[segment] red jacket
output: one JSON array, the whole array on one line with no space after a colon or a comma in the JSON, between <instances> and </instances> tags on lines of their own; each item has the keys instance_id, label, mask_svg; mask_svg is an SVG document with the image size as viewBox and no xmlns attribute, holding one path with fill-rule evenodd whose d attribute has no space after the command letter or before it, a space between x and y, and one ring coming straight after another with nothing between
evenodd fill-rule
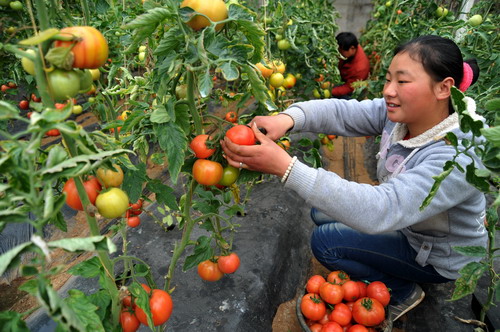
<instances>
[{"instance_id":1,"label":"red jacket","mask_svg":"<svg viewBox=\"0 0 500 332\"><path fill-rule=\"evenodd\" d=\"M332 96L341 96L346 95L352 93L354 89L351 87L351 83L360 80L366 80L369 74L370 68L369 60L361 46L362 45L358 45L357 51L354 57L350 59L346 60L340 60L338 66L342 80L344 83L343 85L337 86L332 89Z\"/></svg>"}]
</instances>

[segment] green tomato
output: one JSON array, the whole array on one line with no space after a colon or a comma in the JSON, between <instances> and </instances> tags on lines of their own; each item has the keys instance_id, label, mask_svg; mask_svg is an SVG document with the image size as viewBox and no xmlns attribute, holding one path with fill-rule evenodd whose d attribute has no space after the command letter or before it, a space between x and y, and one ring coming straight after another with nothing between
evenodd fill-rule
<instances>
[{"instance_id":1,"label":"green tomato","mask_svg":"<svg viewBox=\"0 0 500 332\"><path fill-rule=\"evenodd\" d=\"M35 75L35 66L34 62L26 57L24 57L21 59L21 63L23 68L27 73L31 75ZM27 49L26 52L33 55L36 55L36 51L32 49Z\"/></svg>"},{"instance_id":2,"label":"green tomato","mask_svg":"<svg viewBox=\"0 0 500 332\"><path fill-rule=\"evenodd\" d=\"M145 52L140 52L138 55L139 62L140 61L144 61L146 55Z\"/></svg>"},{"instance_id":3,"label":"green tomato","mask_svg":"<svg viewBox=\"0 0 500 332\"><path fill-rule=\"evenodd\" d=\"M392 6L392 1L388 1L385 3L386 7L388 7Z\"/></svg>"},{"instance_id":4,"label":"green tomato","mask_svg":"<svg viewBox=\"0 0 500 332\"><path fill-rule=\"evenodd\" d=\"M285 39L278 41L278 48L281 50L288 50L291 46L290 42L286 39Z\"/></svg>"},{"instance_id":5,"label":"green tomato","mask_svg":"<svg viewBox=\"0 0 500 332\"><path fill-rule=\"evenodd\" d=\"M185 84L181 84L183 85L178 85L175 90L176 94L176 96L178 99L182 99L186 98L187 94L187 85Z\"/></svg>"},{"instance_id":6,"label":"green tomato","mask_svg":"<svg viewBox=\"0 0 500 332\"><path fill-rule=\"evenodd\" d=\"M102 192L96 197L95 205L102 216L106 218L117 218L121 216L125 213L129 206L129 199L126 193L122 190L118 188L112 188L107 191Z\"/></svg>"},{"instance_id":7,"label":"green tomato","mask_svg":"<svg viewBox=\"0 0 500 332\"><path fill-rule=\"evenodd\" d=\"M271 24L272 22L272 18L268 16L267 15L264 19L264 22L267 24Z\"/></svg>"},{"instance_id":8,"label":"green tomato","mask_svg":"<svg viewBox=\"0 0 500 332\"><path fill-rule=\"evenodd\" d=\"M10 4L9 4L11 8L11 9L16 10L18 11L23 9L23 3L22 5L21 1L12 1L14 2L10 2Z\"/></svg>"},{"instance_id":9,"label":"green tomato","mask_svg":"<svg viewBox=\"0 0 500 332\"><path fill-rule=\"evenodd\" d=\"M66 100L72 98L77 95L80 90L80 77L76 71L67 71L60 69L56 69L48 73L48 80L49 86L53 96L56 101Z\"/></svg>"},{"instance_id":10,"label":"green tomato","mask_svg":"<svg viewBox=\"0 0 500 332\"><path fill-rule=\"evenodd\" d=\"M147 48L145 47L147 46L141 45L138 49L139 52L145 52Z\"/></svg>"},{"instance_id":11,"label":"green tomato","mask_svg":"<svg viewBox=\"0 0 500 332\"><path fill-rule=\"evenodd\" d=\"M83 111L83 107L80 105L74 105L72 109L72 113L76 115L81 114Z\"/></svg>"},{"instance_id":12,"label":"green tomato","mask_svg":"<svg viewBox=\"0 0 500 332\"><path fill-rule=\"evenodd\" d=\"M436 16L441 17L446 17L449 11L447 11L449 10L441 6L436 9Z\"/></svg>"},{"instance_id":13,"label":"green tomato","mask_svg":"<svg viewBox=\"0 0 500 332\"><path fill-rule=\"evenodd\" d=\"M239 169L235 167L229 165L225 167L224 166L222 177L218 184L224 186L229 186L236 182L239 176Z\"/></svg>"},{"instance_id":14,"label":"green tomato","mask_svg":"<svg viewBox=\"0 0 500 332\"><path fill-rule=\"evenodd\" d=\"M468 22L471 26L475 27L479 25L483 22L483 19L481 15L480 14L476 14L469 18Z\"/></svg>"},{"instance_id":15,"label":"green tomato","mask_svg":"<svg viewBox=\"0 0 500 332\"><path fill-rule=\"evenodd\" d=\"M87 69L79 71L78 72L80 79L80 93L85 93L91 90L93 84L92 73Z\"/></svg>"}]
</instances>

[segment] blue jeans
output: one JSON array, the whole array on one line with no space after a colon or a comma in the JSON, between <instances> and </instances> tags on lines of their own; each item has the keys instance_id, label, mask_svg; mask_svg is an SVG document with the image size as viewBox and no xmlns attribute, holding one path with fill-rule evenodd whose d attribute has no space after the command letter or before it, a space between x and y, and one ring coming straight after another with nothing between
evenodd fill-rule
<instances>
[{"instance_id":1,"label":"blue jeans","mask_svg":"<svg viewBox=\"0 0 500 332\"><path fill-rule=\"evenodd\" d=\"M414 290L417 283L441 283L451 281L437 273L433 266L429 265L424 267L415 262L416 252L409 244L405 236L399 231L373 235L362 233L332 219L316 209L311 208L311 217L318 227L314 229L311 241L311 246L313 254L320 263L330 270L343 270L355 280L382 281L391 289L391 304L397 304L407 299Z\"/></svg>"}]
</instances>

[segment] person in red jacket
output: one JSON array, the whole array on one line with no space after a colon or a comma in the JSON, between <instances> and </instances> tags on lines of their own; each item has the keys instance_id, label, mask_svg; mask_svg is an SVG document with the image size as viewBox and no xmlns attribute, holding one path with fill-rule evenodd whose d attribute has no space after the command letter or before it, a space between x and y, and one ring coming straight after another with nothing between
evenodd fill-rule
<instances>
[{"instance_id":1,"label":"person in red jacket","mask_svg":"<svg viewBox=\"0 0 500 332\"><path fill-rule=\"evenodd\" d=\"M336 37L339 47L339 51L346 60L340 59L338 66L342 80L344 84L335 86L332 90L332 97L338 98L349 99L354 90L350 84L359 80L366 80L369 74L370 68L369 60L354 34L350 32L341 32Z\"/></svg>"}]
</instances>

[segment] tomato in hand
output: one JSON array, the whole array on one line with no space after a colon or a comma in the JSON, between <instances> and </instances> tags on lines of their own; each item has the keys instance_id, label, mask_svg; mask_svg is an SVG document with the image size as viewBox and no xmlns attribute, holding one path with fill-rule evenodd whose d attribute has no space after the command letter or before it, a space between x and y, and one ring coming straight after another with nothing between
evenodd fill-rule
<instances>
[{"instance_id":1,"label":"tomato in hand","mask_svg":"<svg viewBox=\"0 0 500 332\"><path fill-rule=\"evenodd\" d=\"M113 163L113 167L115 170L102 167L98 168L96 173L97 177L101 183L105 188L114 187L118 187L122 184L124 176L123 171L119 165Z\"/></svg>"},{"instance_id":2,"label":"tomato in hand","mask_svg":"<svg viewBox=\"0 0 500 332\"><path fill-rule=\"evenodd\" d=\"M229 129L226 133L226 137L228 137L233 143L241 145L254 145L256 142L255 134L251 128L245 125L236 125Z\"/></svg>"},{"instance_id":3,"label":"tomato in hand","mask_svg":"<svg viewBox=\"0 0 500 332\"><path fill-rule=\"evenodd\" d=\"M348 280L342 284L342 287L344 291L344 299L346 302L353 301L357 300L360 296L360 290L358 285L356 281L350 280Z\"/></svg>"},{"instance_id":4,"label":"tomato in hand","mask_svg":"<svg viewBox=\"0 0 500 332\"><path fill-rule=\"evenodd\" d=\"M306 289L308 293L315 293L319 294L319 289L322 284L326 281L324 277L320 275L312 275L308 280L306 284Z\"/></svg>"},{"instance_id":5,"label":"tomato in hand","mask_svg":"<svg viewBox=\"0 0 500 332\"><path fill-rule=\"evenodd\" d=\"M325 282L320 286L319 290L319 294L324 301L330 304L336 304L342 302L344 295L344 291L341 285L332 283L330 282Z\"/></svg>"},{"instance_id":6,"label":"tomato in hand","mask_svg":"<svg viewBox=\"0 0 500 332\"><path fill-rule=\"evenodd\" d=\"M329 273L327 277L327 281L341 285L345 282L345 281L350 280L350 276L345 272L341 270L337 270Z\"/></svg>"},{"instance_id":7,"label":"tomato in hand","mask_svg":"<svg viewBox=\"0 0 500 332\"><path fill-rule=\"evenodd\" d=\"M127 218L127 225L132 228L134 228L140 225L141 221L139 216L131 216Z\"/></svg>"},{"instance_id":8,"label":"tomato in hand","mask_svg":"<svg viewBox=\"0 0 500 332\"><path fill-rule=\"evenodd\" d=\"M325 315L326 311L326 307L324 302L318 294L308 293L302 297L300 306L302 314L307 318L311 320L316 321L320 319Z\"/></svg>"},{"instance_id":9,"label":"tomato in hand","mask_svg":"<svg viewBox=\"0 0 500 332\"><path fill-rule=\"evenodd\" d=\"M328 317L330 321L332 321L336 322L342 326L344 326L350 323L352 319L352 314L351 310L345 303L341 302L342 303L335 304L333 309L329 315Z\"/></svg>"},{"instance_id":10,"label":"tomato in hand","mask_svg":"<svg viewBox=\"0 0 500 332\"><path fill-rule=\"evenodd\" d=\"M72 208L76 210L83 210L83 206L81 201L79 197L75 182L74 183L74 178L69 178L64 185L63 190L66 194L66 204ZM101 186L96 177L90 176L87 181L84 181L83 184L88 197L91 204L95 204L97 196L98 196L101 189Z\"/></svg>"},{"instance_id":11,"label":"tomato in hand","mask_svg":"<svg viewBox=\"0 0 500 332\"><path fill-rule=\"evenodd\" d=\"M384 307L388 305L390 301L390 294L389 290L385 284L386 283L384 283L380 281L374 281L367 285L366 292L366 296L377 299Z\"/></svg>"},{"instance_id":12,"label":"tomato in hand","mask_svg":"<svg viewBox=\"0 0 500 332\"><path fill-rule=\"evenodd\" d=\"M96 199L95 204L99 212L103 217L112 219L113 218L117 218L121 216L126 212L128 208L129 200L127 194L122 190L114 187L99 194Z\"/></svg>"},{"instance_id":13,"label":"tomato in hand","mask_svg":"<svg viewBox=\"0 0 500 332\"><path fill-rule=\"evenodd\" d=\"M202 262L198 264L197 270L200 277L204 280L212 282L220 280L223 277L224 273L219 269L218 264L209 259Z\"/></svg>"},{"instance_id":14,"label":"tomato in hand","mask_svg":"<svg viewBox=\"0 0 500 332\"><path fill-rule=\"evenodd\" d=\"M238 119L237 114L233 111L229 111L231 112L227 112L225 116L225 120L232 123L236 123Z\"/></svg>"},{"instance_id":15,"label":"tomato in hand","mask_svg":"<svg viewBox=\"0 0 500 332\"><path fill-rule=\"evenodd\" d=\"M73 65L72 63L73 68L90 69L95 69L104 65L108 57L109 49L107 42L103 35L95 28L88 26L76 26L72 27L67 27L60 30L61 35L78 37L79 40L73 41L64 41L58 40L54 42L55 47L72 47L71 51L74 56Z\"/></svg>"},{"instance_id":16,"label":"tomato in hand","mask_svg":"<svg viewBox=\"0 0 500 332\"><path fill-rule=\"evenodd\" d=\"M211 186L219 183L222 178L223 172L223 168L221 164L217 162L204 159L197 159L194 164L192 171L194 179L201 185Z\"/></svg>"},{"instance_id":17,"label":"tomato in hand","mask_svg":"<svg viewBox=\"0 0 500 332\"><path fill-rule=\"evenodd\" d=\"M239 169L230 165L224 167L222 177L218 184L222 186L229 186L236 182L239 176Z\"/></svg>"},{"instance_id":18,"label":"tomato in hand","mask_svg":"<svg viewBox=\"0 0 500 332\"><path fill-rule=\"evenodd\" d=\"M237 254L233 252L233 253L230 254L226 256L220 256L218 259L217 264L221 272L229 274L233 273L239 268L240 264L240 260Z\"/></svg>"},{"instance_id":19,"label":"tomato in hand","mask_svg":"<svg viewBox=\"0 0 500 332\"><path fill-rule=\"evenodd\" d=\"M154 326L162 325L168 320L172 312L173 308L173 302L169 294L163 290L159 289L153 289L151 293L149 303L151 311ZM136 316L141 323L148 327L147 316L143 309L142 309L136 305L135 310ZM147 290L147 289L143 286Z\"/></svg>"},{"instance_id":20,"label":"tomato in hand","mask_svg":"<svg viewBox=\"0 0 500 332\"><path fill-rule=\"evenodd\" d=\"M123 332L133 332L137 331L140 325L140 322L134 313L129 310L122 310L121 314L120 315L120 323Z\"/></svg>"},{"instance_id":21,"label":"tomato in hand","mask_svg":"<svg viewBox=\"0 0 500 332\"><path fill-rule=\"evenodd\" d=\"M375 326L379 324L384 321L385 317L385 310L382 304L377 300L369 297L365 297L357 300L354 304L352 310L353 317L356 322L363 325L370 327L371 326Z\"/></svg>"},{"instance_id":22,"label":"tomato in hand","mask_svg":"<svg viewBox=\"0 0 500 332\"><path fill-rule=\"evenodd\" d=\"M192 149L195 154L196 158L199 158L204 159L209 157L213 155L216 150L214 149L216 148L211 148L211 149L206 146L206 142L209 138L209 135L203 134L199 134L201 135L197 135L191 142L190 145L191 151Z\"/></svg>"}]
</instances>

